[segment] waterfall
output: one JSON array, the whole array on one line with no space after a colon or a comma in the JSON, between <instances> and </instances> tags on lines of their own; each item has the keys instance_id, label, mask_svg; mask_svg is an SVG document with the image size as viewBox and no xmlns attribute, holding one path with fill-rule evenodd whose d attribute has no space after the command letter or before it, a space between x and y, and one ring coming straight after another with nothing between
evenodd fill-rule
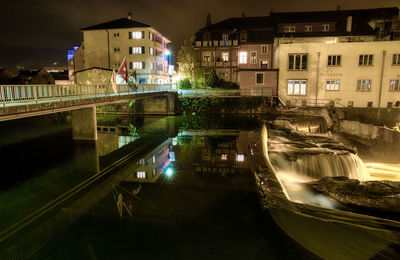
<instances>
[{"instance_id":1,"label":"waterfall","mask_svg":"<svg viewBox=\"0 0 400 260\"><path fill-rule=\"evenodd\" d=\"M270 153L271 162L274 166L277 172L286 172L314 179L319 179L325 177L344 176L362 181L370 179L368 171L362 161L357 155L348 152L339 154L331 153L309 154L297 154L289 156L284 153Z\"/></svg>"}]
</instances>

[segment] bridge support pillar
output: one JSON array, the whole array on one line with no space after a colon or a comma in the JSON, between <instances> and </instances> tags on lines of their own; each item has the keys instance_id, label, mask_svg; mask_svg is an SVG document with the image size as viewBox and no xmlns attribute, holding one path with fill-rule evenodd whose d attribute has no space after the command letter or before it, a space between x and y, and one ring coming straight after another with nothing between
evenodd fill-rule
<instances>
[{"instance_id":1,"label":"bridge support pillar","mask_svg":"<svg viewBox=\"0 0 400 260\"><path fill-rule=\"evenodd\" d=\"M98 139L97 132L96 107L91 107L72 111L71 114L71 118L73 134L73 140L90 140L94 141Z\"/></svg>"}]
</instances>

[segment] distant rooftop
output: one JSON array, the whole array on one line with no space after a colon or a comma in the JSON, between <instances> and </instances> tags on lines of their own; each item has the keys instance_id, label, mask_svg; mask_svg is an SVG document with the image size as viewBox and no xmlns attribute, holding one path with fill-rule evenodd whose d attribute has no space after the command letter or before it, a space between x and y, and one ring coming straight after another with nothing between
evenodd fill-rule
<instances>
[{"instance_id":1,"label":"distant rooftop","mask_svg":"<svg viewBox=\"0 0 400 260\"><path fill-rule=\"evenodd\" d=\"M103 23L87 27L81 29L82 31L89 30L95 30L112 29L131 28L138 28L151 27L150 25L146 24L136 21L126 18L123 18L119 19Z\"/></svg>"}]
</instances>

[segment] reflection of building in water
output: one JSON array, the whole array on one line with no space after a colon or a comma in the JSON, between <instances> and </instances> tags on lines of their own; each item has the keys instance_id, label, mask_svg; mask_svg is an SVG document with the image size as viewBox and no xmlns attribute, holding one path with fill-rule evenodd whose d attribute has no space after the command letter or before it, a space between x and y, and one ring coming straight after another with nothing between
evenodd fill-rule
<instances>
[{"instance_id":1,"label":"reflection of building in water","mask_svg":"<svg viewBox=\"0 0 400 260\"><path fill-rule=\"evenodd\" d=\"M165 168L171 163L170 148L172 139L168 139L156 149L153 153L149 153L146 157L139 160L140 167L134 172L130 175L128 177L125 181L130 182L141 182L152 183L156 182L159 177L163 174Z\"/></svg>"},{"instance_id":2,"label":"reflection of building in water","mask_svg":"<svg viewBox=\"0 0 400 260\"><path fill-rule=\"evenodd\" d=\"M207 139L207 146L200 149L199 153L196 153L195 163L194 164L196 172L203 173L215 173L220 174L223 176L230 174L235 174L244 170L248 169L247 152L247 136L246 132L241 132L237 131L238 136L209 136Z\"/></svg>"},{"instance_id":3,"label":"reflection of building in water","mask_svg":"<svg viewBox=\"0 0 400 260\"><path fill-rule=\"evenodd\" d=\"M120 127L115 126L97 126L98 137L99 151L99 156L103 156L108 154L138 139L140 137L134 136L130 136L128 129Z\"/></svg>"}]
</instances>

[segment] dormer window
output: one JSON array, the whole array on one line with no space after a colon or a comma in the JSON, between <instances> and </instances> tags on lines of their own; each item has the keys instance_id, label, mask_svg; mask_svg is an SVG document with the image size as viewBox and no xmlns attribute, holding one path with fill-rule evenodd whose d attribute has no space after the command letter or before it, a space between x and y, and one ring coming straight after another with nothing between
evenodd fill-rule
<instances>
[{"instance_id":1,"label":"dormer window","mask_svg":"<svg viewBox=\"0 0 400 260\"><path fill-rule=\"evenodd\" d=\"M305 32L312 32L312 25L308 25L306 26L305 27Z\"/></svg>"},{"instance_id":2,"label":"dormer window","mask_svg":"<svg viewBox=\"0 0 400 260\"><path fill-rule=\"evenodd\" d=\"M322 27L322 31L325 32L326 32L330 30L330 25L328 24L323 24Z\"/></svg>"},{"instance_id":3,"label":"dormer window","mask_svg":"<svg viewBox=\"0 0 400 260\"><path fill-rule=\"evenodd\" d=\"M203 36L204 41L210 41L211 36L210 38L210 32L205 32Z\"/></svg>"},{"instance_id":4,"label":"dormer window","mask_svg":"<svg viewBox=\"0 0 400 260\"><path fill-rule=\"evenodd\" d=\"M296 30L295 31L295 26L284 26L284 32L295 32Z\"/></svg>"},{"instance_id":5,"label":"dormer window","mask_svg":"<svg viewBox=\"0 0 400 260\"><path fill-rule=\"evenodd\" d=\"M228 41L229 37L229 34L222 34L222 40L224 41Z\"/></svg>"}]
</instances>

